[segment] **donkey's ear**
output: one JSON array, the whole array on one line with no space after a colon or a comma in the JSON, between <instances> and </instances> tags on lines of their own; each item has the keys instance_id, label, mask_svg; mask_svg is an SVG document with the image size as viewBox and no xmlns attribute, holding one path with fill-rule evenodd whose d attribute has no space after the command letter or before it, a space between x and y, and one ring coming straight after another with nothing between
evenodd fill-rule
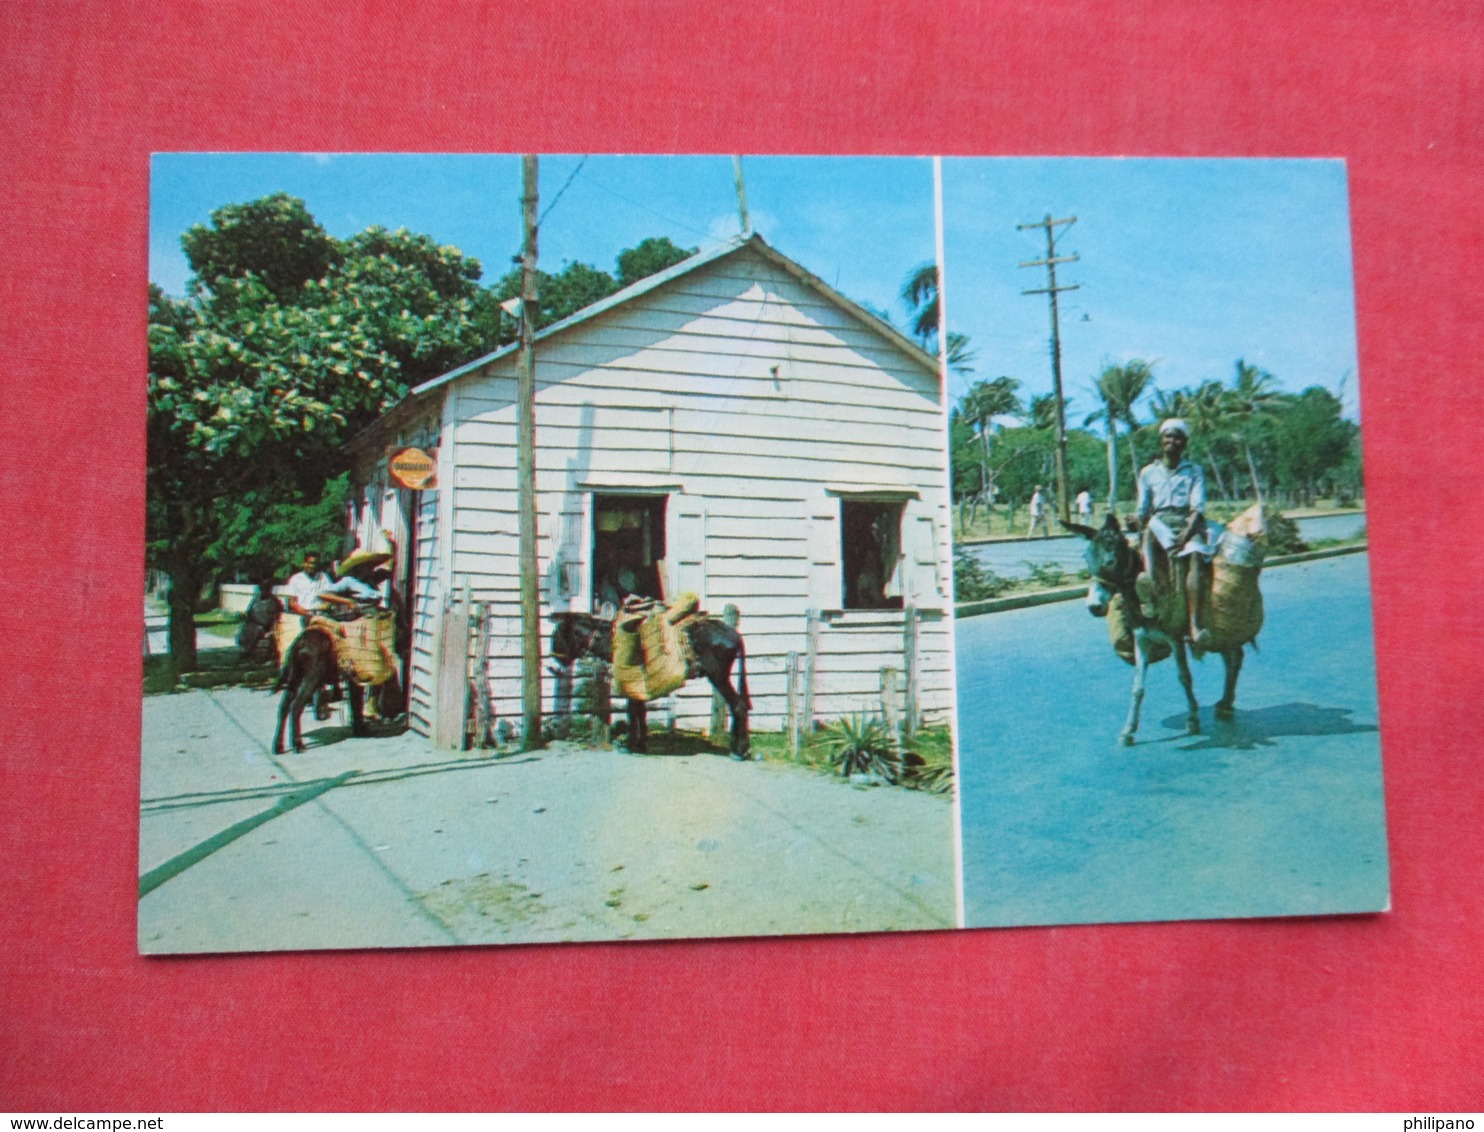
<instances>
[{"instance_id":1,"label":"donkey's ear","mask_svg":"<svg viewBox=\"0 0 1484 1132\"><path fill-rule=\"evenodd\" d=\"M1097 532L1092 528L1085 525L1062 521L1061 524L1065 529L1086 539L1090 540L1094 538Z\"/></svg>"},{"instance_id":2,"label":"donkey's ear","mask_svg":"<svg viewBox=\"0 0 1484 1132\"><path fill-rule=\"evenodd\" d=\"M1116 532L1121 532L1122 528L1116 514L1110 510L1107 514L1105 519L1104 526L1106 529L1110 529Z\"/></svg>"}]
</instances>

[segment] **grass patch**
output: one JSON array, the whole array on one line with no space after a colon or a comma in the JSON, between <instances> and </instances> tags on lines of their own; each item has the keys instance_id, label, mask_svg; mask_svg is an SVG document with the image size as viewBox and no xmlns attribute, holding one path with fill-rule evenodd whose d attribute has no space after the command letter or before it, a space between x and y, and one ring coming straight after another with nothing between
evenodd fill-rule
<instances>
[{"instance_id":1,"label":"grass patch","mask_svg":"<svg viewBox=\"0 0 1484 1132\"><path fill-rule=\"evenodd\" d=\"M143 657L143 694L147 696L210 687L233 686L265 687L270 685L278 674L271 660L257 659L244 663L238 649L206 649L198 652L198 663L195 671L180 674L169 655Z\"/></svg>"},{"instance_id":2,"label":"grass patch","mask_svg":"<svg viewBox=\"0 0 1484 1132\"><path fill-rule=\"evenodd\" d=\"M946 794L952 787L952 741L950 729L946 726L920 729L909 748L909 775L898 785ZM753 757L769 761L803 766L836 776L837 746L831 733L826 728L817 728L806 737L796 757L790 750L787 736L781 732L754 732L750 738Z\"/></svg>"}]
</instances>

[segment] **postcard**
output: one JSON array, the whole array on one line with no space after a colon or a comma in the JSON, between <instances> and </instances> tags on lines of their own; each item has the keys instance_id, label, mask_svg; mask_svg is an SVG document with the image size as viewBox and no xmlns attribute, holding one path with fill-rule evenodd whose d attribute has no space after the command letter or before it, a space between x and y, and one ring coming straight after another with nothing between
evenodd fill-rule
<instances>
[{"instance_id":1,"label":"postcard","mask_svg":"<svg viewBox=\"0 0 1484 1132\"><path fill-rule=\"evenodd\" d=\"M139 947L146 954L722 937L1374 911L1387 907L1387 869L1369 599L1345 172L1341 161L386 154L157 154L152 167Z\"/></svg>"}]
</instances>

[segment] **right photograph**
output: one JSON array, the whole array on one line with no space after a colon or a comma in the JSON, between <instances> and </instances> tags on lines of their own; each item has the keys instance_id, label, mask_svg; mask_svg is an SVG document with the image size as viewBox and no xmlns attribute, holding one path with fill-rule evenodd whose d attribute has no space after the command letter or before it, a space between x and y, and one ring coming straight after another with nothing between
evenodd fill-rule
<instances>
[{"instance_id":1,"label":"right photograph","mask_svg":"<svg viewBox=\"0 0 1484 1132\"><path fill-rule=\"evenodd\" d=\"M943 160L944 316L949 366L962 870L965 927L1379 912L1390 901L1373 639L1346 165L1339 159L960 158Z\"/></svg>"}]
</instances>

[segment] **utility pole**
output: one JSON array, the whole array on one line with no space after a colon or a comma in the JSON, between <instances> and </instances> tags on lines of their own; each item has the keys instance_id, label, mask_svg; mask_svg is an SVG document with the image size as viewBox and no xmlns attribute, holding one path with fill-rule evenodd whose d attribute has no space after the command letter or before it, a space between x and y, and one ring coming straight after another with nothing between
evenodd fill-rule
<instances>
[{"instance_id":1,"label":"utility pole","mask_svg":"<svg viewBox=\"0 0 1484 1132\"><path fill-rule=\"evenodd\" d=\"M1048 294L1051 330L1050 343L1054 393L1056 405L1056 467L1059 515L1063 523L1070 522L1070 514L1066 465L1065 405L1061 371L1061 354L1059 336L1058 293L1078 289L1080 285L1058 286L1056 279L1056 264L1076 262L1080 257L1076 254L1059 258L1055 253L1056 227L1076 223L1076 216L1055 220L1048 212L1043 221L1017 225L1017 231L1043 227L1046 232L1047 250L1046 259L1019 263L1021 268L1046 266L1048 274L1048 287L1024 290L1023 295Z\"/></svg>"},{"instance_id":2,"label":"utility pole","mask_svg":"<svg viewBox=\"0 0 1484 1132\"><path fill-rule=\"evenodd\" d=\"M742 236L747 236L751 234L751 229L746 197L741 155L733 155L734 173Z\"/></svg>"},{"instance_id":3,"label":"utility pole","mask_svg":"<svg viewBox=\"0 0 1484 1132\"><path fill-rule=\"evenodd\" d=\"M524 239L521 261L522 274L517 373L517 462L519 570L522 639L522 750L539 749L542 741L541 713L542 705L536 514L535 451L535 372L532 316L537 304L537 241L538 157L529 154L523 156L523 190L522 199Z\"/></svg>"}]
</instances>

